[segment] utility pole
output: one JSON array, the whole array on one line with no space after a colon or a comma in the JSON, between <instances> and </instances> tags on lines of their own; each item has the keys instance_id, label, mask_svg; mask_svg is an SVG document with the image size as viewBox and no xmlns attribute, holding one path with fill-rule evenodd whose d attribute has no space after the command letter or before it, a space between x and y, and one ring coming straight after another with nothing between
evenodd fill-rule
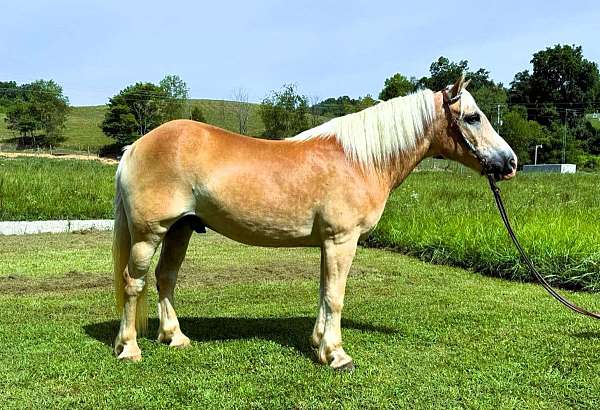
<instances>
[{"instance_id":1,"label":"utility pole","mask_svg":"<svg viewBox=\"0 0 600 410\"><path fill-rule=\"evenodd\" d=\"M565 108L564 127L563 137L562 146L562 161L561 161L563 164L566 163L566 152L567 132L568 123L567 121L567 117L569 110L568 108Z\"/></svg>"}]
</instances>

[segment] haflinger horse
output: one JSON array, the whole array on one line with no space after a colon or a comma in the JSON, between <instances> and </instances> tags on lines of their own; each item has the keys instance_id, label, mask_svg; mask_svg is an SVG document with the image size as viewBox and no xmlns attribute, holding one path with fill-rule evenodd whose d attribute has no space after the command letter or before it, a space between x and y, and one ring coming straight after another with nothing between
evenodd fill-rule
<instances>
[{"instance_id":1,"label":"haflinger horse","mask_svg":"<svg viewBox=\"0 0 600 410\"><path fill-rule=\"evenodd\" d=\"M495 175L496 179L508 179L516 174L517 160L511 148L495 131L468 91L463 75L451 86L441 91L422 90L408 96L395 98L353 114L334 119L289 139L276 141L247 137L205 124L187 120L171 121L151 131L125 150L116 172L116 211L114 227L113 254L117 308L122 317L114 348L119 359L138 361L142 356L135 337L146 329L147 317L145 277L156 248L163 243L155 274L159 298L159 341L174 347L187 347L191 341L182 333L174 308L174 287L192 232L208 228L241 243L271 247L319 247L321 251L320 286L317 318L310 339L318 361L337 369L352 369L354 361L342 348L341 319L347 277L359 240L374 228L380 218L389 195L425 157L440 156L457 161L480 172Z\"/></svg>"}]
</instances>

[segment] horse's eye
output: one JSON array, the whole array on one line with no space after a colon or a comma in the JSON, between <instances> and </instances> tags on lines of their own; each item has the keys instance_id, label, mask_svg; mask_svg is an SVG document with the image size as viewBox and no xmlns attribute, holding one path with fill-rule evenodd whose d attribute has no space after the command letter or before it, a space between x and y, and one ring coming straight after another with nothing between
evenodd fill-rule
<instances>
[{"instance_id":1,"label":"horse's eye","mask_svg":"<svg viewBox=\"0 0 600 410\"><path fill-rule=\"evenodd\" d=\"M464 117L465 122L466 122L471 125L474 125L480 122L480 115L477 113L472 113L474 114L470 114Z\"/></svg>"}]
</instances>

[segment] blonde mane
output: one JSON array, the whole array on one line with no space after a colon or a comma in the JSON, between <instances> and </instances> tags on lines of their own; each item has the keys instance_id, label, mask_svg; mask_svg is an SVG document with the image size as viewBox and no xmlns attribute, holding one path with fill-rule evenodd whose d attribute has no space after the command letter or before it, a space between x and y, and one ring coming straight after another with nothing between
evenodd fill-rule
<instances>
[{"instance_id":1,"label":"blonde mane","mask_svg":"<svg viewBox=\"0 0 600 410\"><path fill-rule=\"evenodd\" d=\"M321 125L303 132L288 139L295 141L304 141L316 138L323 138L334 136L342 146L346 156L364 165L377 165L384 164L399 154L414 149L419 139L423 137L426 129L433 121L435 115L434 96L432 90L421 90L413 94L403 97L397 97L368 108L362 111L333 119Z\"/></svg>"}]
</instances>

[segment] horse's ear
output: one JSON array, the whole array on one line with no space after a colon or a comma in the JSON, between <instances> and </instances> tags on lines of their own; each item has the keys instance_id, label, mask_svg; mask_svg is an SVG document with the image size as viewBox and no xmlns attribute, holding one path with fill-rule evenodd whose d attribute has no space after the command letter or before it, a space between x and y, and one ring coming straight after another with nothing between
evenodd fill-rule
<instances>
[{"instance_id":1,"label":"horse's ear","mask_svg":"<svg viewBox=\"0 0 600 410\"><path fill-rule=\"evenodd\" d=\"M471 79L467 79L469 80L465 81L462 87L464 88L462 89L466 89L470 83L471 81Z\"/></svg>"},{"instance_id":2,"label":"horse's ear","mask_svg":"<svg viewBox=\"0 0 600 410\"><path fill-rule=\"evenodd\" d=\"M456 81L452 87L449 94L451 98L455 97L463 90L465 81L465 73L463 72L462 71L461 75Z\"/></svg>"}]
</instances>

